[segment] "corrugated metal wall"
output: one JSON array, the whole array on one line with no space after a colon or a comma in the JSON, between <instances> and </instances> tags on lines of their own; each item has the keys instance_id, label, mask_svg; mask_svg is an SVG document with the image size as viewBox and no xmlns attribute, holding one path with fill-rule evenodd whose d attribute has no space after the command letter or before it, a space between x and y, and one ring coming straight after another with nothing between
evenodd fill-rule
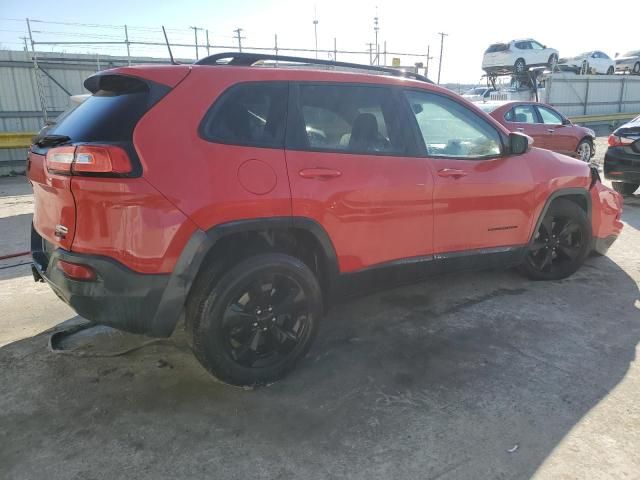
<instances>
[{"instance_id":1,"label":"corrugated metal wall","mask_svg":"<svg viewBox=\"0 0 640 480\"><path fill-rule=\"evenodd\" d=\"M627 75L579 75L562 73L550 75L546 80L545 90L541 96L542 101L552 105L567 116L594 115L602 115L627 112L632 113L640 112L640 77Z\"/></svg>"}]
</instances>

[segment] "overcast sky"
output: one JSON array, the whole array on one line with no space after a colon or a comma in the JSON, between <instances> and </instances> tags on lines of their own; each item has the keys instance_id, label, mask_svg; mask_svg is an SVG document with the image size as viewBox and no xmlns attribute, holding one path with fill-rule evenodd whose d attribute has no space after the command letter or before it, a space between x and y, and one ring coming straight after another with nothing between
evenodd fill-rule
<instances>
[{"instance_id":1,"label":"overcast sky","mask_svg":"<svg viewBox=\"0 0 640 480\"><path fill-rule=\"evenodd\" d=\"M4 48L19 49L26 29L23 19L27 17L48 21L89 24L128 25L135 27L150 27L154 30L131 29L131 39L161 40L160 24L171 28L169 35L172 42L193 41L193 31L189 31L189 25L209 29L210 43L234 46L233 29L243 27L244 46L272 46L277 32L279 45L285 47L314 48L314 8L317 13L319 49L333 49L333 39L337 37L338 49L366 51L368 42L374 42L373 19L377 11L380 19L379 41L381 48L386 39L388 51L425 53L430 44L432 59L429 77L436 78L440 44L439 32L446 32L442 72L442 82L474 82L480 79L483 50L492 42L531 37L560 50L561 56L598 48L612 56L616 53L640 48L640 42L619 16L614 22L605 20L611 12L600 2L548 1L520 2L497 0L486 2L462 1L432 1L382 0L375 2L344 0L310 1L258 0L181 0L177 1L145 0L111 0L97 3L63 0L0 0L0 45ZM36 40L74 41L115 39L123 34L119 29L35 23L34 27ZM122 47L43 46L43 50L119 53L125 53ZM164 51L153 47L134 47L132 53L138 55L164 55ZM368 62L368 56L339 56L338 60ZM407 58L403 63L426 62L426 58ZM194 51L181 49L176 54L194 56ZM200 41L204 43L204 33L200 31Z\"/></svg>"}]
</instances>

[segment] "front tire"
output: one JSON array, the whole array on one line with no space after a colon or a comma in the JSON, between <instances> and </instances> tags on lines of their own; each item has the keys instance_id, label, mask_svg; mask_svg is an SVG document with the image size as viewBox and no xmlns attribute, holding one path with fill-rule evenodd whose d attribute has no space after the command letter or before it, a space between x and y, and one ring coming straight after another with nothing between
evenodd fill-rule
<instances>
[{"instance_id":1,"label":"front tire","mask_svg":"<svg viewBox=\"0 0 640 480\"><path fill-rule=\"evenodd\" d=\"M558 63L558 56L555 54L553 54L549 57L548 62L548 67L552 72L555 71L556 67Z\"/></svg>"},{"instance_id":2,"label":"front tire","mask_svg":"<svg viewBox=\"0 0 640 480\"><path fill-rule=\"evenodd\" d=\"M579 269L588 255L591 247L591 226L586 214L582 208L572 201L560 198L554 201L549 207L528 247L528 251L524 261L520 268L521 272L533 280L556 280L566 278Z\"/></svg>"},{"instance_id":3,"label":"front tire","mask_svg":"<svg viewBox=\"0 0 640 480\"><path fill-rule=\"evenodd\" d=\"M584 140L580 141L576 149L577 158L589 164L593 155L593 151L594 149L592 141L586 139L582 139Z\"/></svg>"},{"instance_id":4,"label":"front tire","mask_svg":"<svg viewBox=\"0 0 640 480\"><path fill-rule=\"evenodd\" d=\"M607 71L606 74L609 75L613 75L615 72L615 70L613 66L610 66Z\"/></svg>"},{"instance_id":5,"label":"front tire","mask_svg":"<svg viewBox=\"0 0 640 480\"><path fill-rule=\"evenodd\" d=\"M633 73L637 75L638 74L640 74L640 62L636 62L633 68Z\"/></svg>"},{"instance_id":6,"label":"front tire","mask_svg":"<svg viewBox=\"0 0 640 480\"><path fill-rule=\"evenodd\" d=\"M514 72L517 74L521 74L525 72L526 64L524 59L522 58L518 58L520 59L517 59L514 65Z\"/></svg>"},{"instance_id":7,"label":"front tire","mask_svg":"<svg viewBox=\"0 0 640 480\"><path fill-rule=\"evenodd\" d=\"M322 293L318 280L308 266L298 259L289 255L272 253L253 256L239 263L216 279L213 269L210 281L202 280L187 304L188 323L192 339L192 348L197 359L213 376L226 383L241 386L263 385L280 379L290 372L307 353L315 337L322 314Z\"/></svg>"},{"instance_id":8,"label":"front tire","mask_svg":"<svg viewBox=\"0 0 640 480\"><path fill-rule=\"evenodd\" d=\"M631 195L639 188L640 184L629 183L623 182L612 182L612 186L614 190L623 195Z\"/></svg>"}]
</instances>

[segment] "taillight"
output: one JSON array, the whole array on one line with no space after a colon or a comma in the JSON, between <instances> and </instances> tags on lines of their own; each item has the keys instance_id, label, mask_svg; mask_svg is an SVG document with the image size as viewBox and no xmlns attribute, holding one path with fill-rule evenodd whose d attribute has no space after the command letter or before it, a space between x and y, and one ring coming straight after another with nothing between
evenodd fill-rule
<instances>
[{"instance_id":1,"label":"taillight","mask_svg":"<svg viewBox=\"0 0 640 480\"><path fill-rule=\"evenodd\" d=\"M74 159L75 147L71 146L63 146L49 149L46 155L46 162L47 168L50 172L65 173L70 173L72 164Z\"/></svg>"},{"instance_id":2,"label":"taillight","mask_svg":"<svg viewBox=\"0 0 640 480\"><path fill-rule=\"evenodd\" d=\"M67 146L51 148L46 155L46 162L47 168L50 172L71 174L76 173L88 174L95 173L106 173L123 174L130 173L132 169L131 163L128 155L125 150L120 147L111 145L81 145L77 146Z\"/></svg>"},{"instance_id":3,"label":"taillight","mask_svg":"<svg viewBox=\"0 0 640 480\"><path fill-rule=\"evenodd\" d=\"M613 134L611 134L608 138L608 145L613 147L618 146L627 146L632 144L636 140L630 138L618 136Z\"/></svg>"}]
</instances>

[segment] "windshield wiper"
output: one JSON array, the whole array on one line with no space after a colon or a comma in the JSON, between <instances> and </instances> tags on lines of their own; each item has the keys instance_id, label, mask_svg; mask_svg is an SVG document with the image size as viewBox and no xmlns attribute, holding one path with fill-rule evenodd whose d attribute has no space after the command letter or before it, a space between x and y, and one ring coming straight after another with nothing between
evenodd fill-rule
<instances>
[{"instance_id":1,"label":"windshield wiper","mask_svg":"<svg viewBox=\"0 0 640 480\"><path fill-rule=\"evenodd\" d=\"M62 144L67 142L72 139L68 136L64 135L60 135L50 134L51 135L46 135L38 140L36 143L39 147L49 147Z\"/></svg>"}]
</instances>

